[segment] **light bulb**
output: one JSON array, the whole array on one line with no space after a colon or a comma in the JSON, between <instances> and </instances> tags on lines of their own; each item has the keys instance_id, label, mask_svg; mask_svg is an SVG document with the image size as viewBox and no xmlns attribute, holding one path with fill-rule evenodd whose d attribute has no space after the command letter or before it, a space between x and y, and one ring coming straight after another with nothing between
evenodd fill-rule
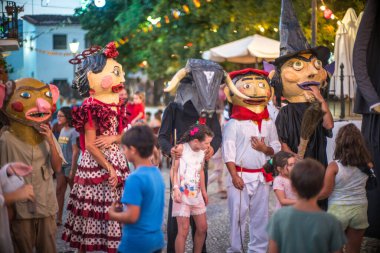
<instances>
[{"instance_id":1,"label":"light bulb","mask_svg":"<svg viewBox=\"0 0 380 253\"><path fill-rule=\"evenodd\" d=\"M94 3L96 7L101 8L105 6L106 2L106 0L94 0Z\"/></svg>"},{"instance_id":2,"label":"light bulb","mask_svg":"<svg viewBox=\"0 0 380 253\"><path fill-rule=\"evenodd\" d=\"M322 5L321 7L320 5L320 10L323 11L326 9L326 6Z\"/></svg>"},{"instance_id":3,"label":"light bulb","mask_svg":"<svg viewBox=\"0 0 380 253\"><path fill-rule=\"evenodd\" d=\"M335 19L335 15L333 13L331 16L332 21L333 20Z\"/></svg>"}]
</instances>

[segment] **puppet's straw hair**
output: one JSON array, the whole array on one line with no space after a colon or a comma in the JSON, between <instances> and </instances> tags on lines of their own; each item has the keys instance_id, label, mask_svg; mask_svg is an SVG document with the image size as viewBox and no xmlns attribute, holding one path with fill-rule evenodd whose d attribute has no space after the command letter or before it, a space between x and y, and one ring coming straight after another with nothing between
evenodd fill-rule
<instances>
[{"instance_id":1,"label":"puppet's straw hair","mask_svg":"<svg viewBox=\"0 0 380 253\"><path fill-rule=\"evenodd\" d=\"M298 147L298 155L303 158L304 155L306 150L307 145L311 136L315 131L318 125L322 119L324 114L324 113L321 108L321 103L317 102L313 102L306 110L302 119L301 126L301 134L300 143Z\"/></svg>"}]
</instances>

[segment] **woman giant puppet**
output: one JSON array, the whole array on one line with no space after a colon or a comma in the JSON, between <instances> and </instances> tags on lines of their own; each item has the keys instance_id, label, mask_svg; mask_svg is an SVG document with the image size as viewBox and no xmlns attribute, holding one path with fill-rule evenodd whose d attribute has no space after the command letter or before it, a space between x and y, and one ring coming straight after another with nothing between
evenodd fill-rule
<instances>
[{"instance_id":1,"label":"woman giant puppet","mask_svg":"<svg viewBox=\"0 0 380 253\"><path fill-rule=\"evenodd\" d=\"M127 163L117 143L126 121L122 107L119 101L118 91L123 87L124 73L120 64L113 59L119 54L117 53L114 43L109 43L104 50L94 46L69 62L73 64L80 64L76 72L73 87L79 90L80 95L87 98L81 107L73 110L73 125L81 135L81 146L83 153L82 158L79 163L67 208L69 212L62 237L65 241L70 242L70 246L77 248L82 252L89 251L97 251L116 252L121 238L121 226L118 222L109 220L108 211L112 202L118 200L122 191L124 181L129 172Z\"/></svg>"}]
</instances>

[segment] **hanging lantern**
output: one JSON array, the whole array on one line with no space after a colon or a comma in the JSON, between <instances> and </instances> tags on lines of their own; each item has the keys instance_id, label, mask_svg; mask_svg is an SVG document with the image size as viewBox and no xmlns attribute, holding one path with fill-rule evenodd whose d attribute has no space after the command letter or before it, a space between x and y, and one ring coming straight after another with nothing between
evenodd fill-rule
<instances>
[{"instance_id":1,"label":"hanging lantern","mask_svg":"<svg viewBox=\"0 0 380 253\"><path fill-rule=\"evenodd\" d=\"M327 8L324 10L324 18L329 19L330 19L332 14L333 14L332 10L331 10Z\"/></svg>"},{"instance_id":2,"label":"hanging lantern","mask_svg":"<svg viewBox=\"0 0 380 253\"><path fill-rule=\"evenodd\" d=\"M148 31L150 32L153 31L153 26L150 24L148 27Z\"/></svg>"},{"instance_id":3,"label":"hanging lantern","mask_svg":"<svg viewBox=\"0 0 380 253\"><path fill-rule=\"evenodd\" d=\"M169 17L167 15L163 18L165 18L165 22L166 24L170 23Z\"/></svg>"},{"instance_id":4,"label":"hanging lantern","mask_svg":"<svg viewBox=\"0 0 380 253\"><path fill-rule=\"evenodd\" d=\"M186 4L182 6L184 11L186 14L190 13L190 9L189 8Z\"/></svg>"},{"instance_id":5,"label":"hanging lantern","mask_svg":"<svg viewBox=\"0 0 380 253\"><path fill-rule=\"evenodd\" d=\"M157 28L161 28L162 24L161 26L161 22L158 22L156 25Z\"/></svg>"},{"instance_id":6,"label":"hanging lantern","mask_svg":"<svg viewBox=\"0 0 380 253\"><path fill-rule=\"evenodd\" d=\"M179 19L180 15L180 11L176 9L175 8L172 12L172 14L175 19Z\"/></svg>"},{"instance_id":7,"label":"hanging lantern","mask_svg":"<svg viewBox=\"0 0 380 253\"><path fill-rule=\"evenodd\" d=\"M201 5L200 0L193 0L193 2L196 8L199 8Z\"/></svg>"}]
</instances>

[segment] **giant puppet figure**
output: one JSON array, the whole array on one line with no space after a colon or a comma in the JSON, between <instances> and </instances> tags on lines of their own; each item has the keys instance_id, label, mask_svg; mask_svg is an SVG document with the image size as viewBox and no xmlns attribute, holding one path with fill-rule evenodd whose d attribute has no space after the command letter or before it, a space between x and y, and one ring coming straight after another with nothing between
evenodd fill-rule
<instances>
[{"instance_id":1,"label":"giant puppet figure","mask_svg":"<svg viewBox=\"0 0 380 253\"><path fill-rule=\"evenodd\" d=\"M51 117L55 110L55 104L59 96L58 88L53 85L48 85L31 78L25 78L14 81L9 81L5 84L0 83L0 109L6 123L0 134L0 167L11 162L22 162L33 167L32 173L24 177L25 182L32 185L35 193L35 201L16 202L12 208L14 217L10 223L15 252L57 252L54 234L56 230L55 218L58 208L53 179L53 172L60 172L63 160L63 156L60 148L50 129L49 124Z\"/></svg>"},{"instance_id":2,"label":"giant puppet figure","mask_svg":"<svg viewBox=\"0 0 380 253\"><path fill-rule=\"evenodd\" d=\"M123 88L124 78L124 72L122 66L114 59L118 54L114 43L110 43L104 48L92 47L69 61L74 64L80 64L75 74L75 79L72 87L78 89L81 96L88 97L81 106L73 111L73 125L80 134L80 140L83 153L77 169L67 208L68 212L67 219L62 237L65 241L70 242L70 246L77 248L81 251L97 251L116 252L121 238L121 223L109 220L108 212L112 202L119 201L123 188L124 181L129 172L126 160L120 149L121 134L127 121L122 104L119 100L118 92Z\"/></svg>"},{"instance_id":3,"label":"giant puppet figure","mask_svg":"<svg viewBox=\"0 0 380 253\"><path fill-rule=\"evenodd\" d=\"M280 104L281 97L285 97L288 104L281 109L276 120L276 125L279 139L282 145L282 150L290 152L295 154L299 153L301 130L301 123L304 117L306 111L312 102L316 102L324 115L317 122L314 130L308 138L308 143L305 144L304 156L313 158L319 160L322 164L327 165L327 160L326 149L327 141L326 137L331 135L331 130L333 127L333 119L326 102L321 94L320 89L326 86L327 72L323 67L327 62L329 55L329 50L322 46L311 48L303 34L292 5L291 0L282 0L282 4L280 26L280 57L274 60L275 69L271 74L271 84L274 86L278 104Z\"/></svg>"},{"instance_id":4,"label":"giant puppet figure","mask_svg":"<svg viewBox=\"0 0 380 253\"><path fill-rule=\"evenodd\" d=\"M268 182L272 181L272 176L266 173L263 166L272 155L280 150L281 146L277 134L274 122L270 119L267 106L272 96L272 91L269 84L268 73L262 70L250 69L243 69L243 70L231 72L230 77L235 84L238 91L247 96L249 98L242 98L226 89L226 95L229 102L232 103L232 111L229 120L225 126L223 132L223 144L222 149L223 159L229 171L227 182L228 203L230 219L230 246L226 252L241 252L243 245L246 221L249 216L250 241L248 245L249 252L257 252L264 253L267 251L268 241L266 230L268 222L269 185Z\"/></svg>"},{"instance_id":5,"label":"giant puppet figure","mask_svg":"<svg viewBox=\"0 0 380 253\"><path fill-rule=\"evenodd\" d=\"M165 110L163 115L162 124L159 132L158 141L161 149L164 155L169 156L178 154L175 145L176 138L180 138L189 127L197 122L208 125L214 133L214 137L211 144L211 148L206 152L206 160L210 159L215 152L219 149L222 140L220 124L215 111L218 97L218 93L220 86L225 81L235 94L246 97L236 90L229 77L218 64L210 61L198 59L189 59L185 67L177 72L170 82L164 92L176 92L175 100L168 105ZM172 217L172 201L170 197L168 216L168 223L167 227L168 239L167 252L175 252L174 244L177 233L177 224L176 219ZM205 166L205 176L207 185L207 166ZM194 227L194 223L191 219L192 229ZM204 244L203 252L207 251ZM194 236L195 229L191 230Z\"/></svg>"},{"instance_id":6,"label":"giant puppet figure","mask_svg":"<svg viewBox=\"0 0 380 253\"><path fill-rule=\"evenodd\" d=\"M380 2L377 0L368 0L357 34L353 55L353 66L358 89L357 90L356 100L354 110L355 112L363 115L362 127L362 131L373 157L375 174L379 180L380 176L380 57ZM372 191L368 191L368 211L369 227L366 231L366 236L380 239L380 220L379 216L380 210L380 186Z\"/></svg>"}]
</instances>

